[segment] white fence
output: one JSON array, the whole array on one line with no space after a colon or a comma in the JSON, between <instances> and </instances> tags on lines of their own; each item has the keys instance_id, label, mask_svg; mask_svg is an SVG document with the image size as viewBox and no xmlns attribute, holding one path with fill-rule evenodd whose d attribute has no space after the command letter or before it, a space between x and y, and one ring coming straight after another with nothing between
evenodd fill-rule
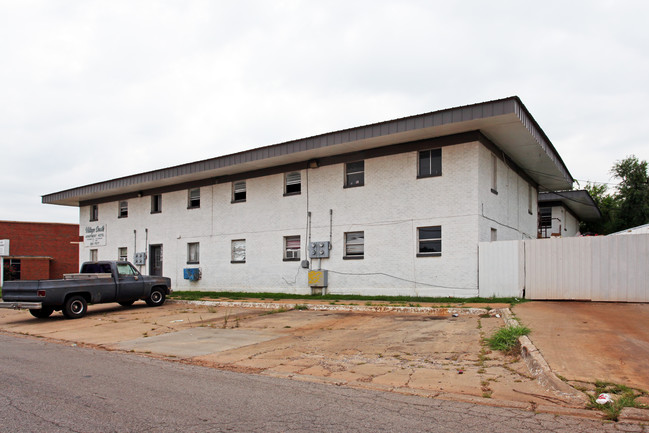
<instances>
[{"instance_id":1,"label":"white fence","mask_svg":"<svg viewBox=\"0 0 649 433\"><path fill-rule=\"evenodd\" d=\"M485 242L479 244L479 296L524 297L528 299L579 300L633 302L649 302L649 233L624 236L558 238L519 241Z\"/></svg>"}]
</instances>

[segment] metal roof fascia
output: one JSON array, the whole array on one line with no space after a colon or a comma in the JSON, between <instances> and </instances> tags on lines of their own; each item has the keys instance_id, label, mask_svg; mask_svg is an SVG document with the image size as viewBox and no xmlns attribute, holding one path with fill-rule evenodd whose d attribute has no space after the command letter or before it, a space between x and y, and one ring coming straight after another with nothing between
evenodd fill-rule
<instances>
[{"instance_id":1,"label":"metal roof fascia","mask_svg":"<svg viewBox=\"0 0 649 433\"><path fill-rule=\"evenodd\" d=\"M395 125L402 123L405 128L404 132L436 126L498 116L514 112L532 135L533 135L550 159L554 161L560 171L571 180L573 179L552 144L518 97L514 96L503 99L484 102L436 111L323 134L227 155L156 170L74 188L42 196L42 203L52 203L119 187L133 186L152 180L162 180L200 172L199 166L220 168L240 164L244 161L255 161L280 155L284 155L344 143L335 139L338 135L342 141L344 132L349 138L347 142L364 140L394 133Z\"/></svg>"}]
</instances>

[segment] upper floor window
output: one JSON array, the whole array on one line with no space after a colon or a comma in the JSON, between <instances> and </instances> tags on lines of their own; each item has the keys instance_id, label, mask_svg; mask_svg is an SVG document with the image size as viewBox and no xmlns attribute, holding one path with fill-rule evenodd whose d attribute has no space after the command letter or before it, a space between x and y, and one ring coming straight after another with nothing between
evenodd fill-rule
<instances>
[{"instance_id":1,"label":"upper floor window","mask_svg":"<svg viewBox=\"0 0 649 433\"><path fill-rule=\"evenodd\" d=\"M193 243L187 243L187 264L198 264L199 262L199 244L200 243L197 242Z\"/></svg>"},{"instance_id":2,"label":"upper floor window","mask_svg":"<svg viewBox=\"0 0 649 433\"><path fill-rule=\"evenodd\" d=\"M188 209L199 208L200 208L200 188L193 188L188 190Z\"/></svg>"},{"instance_id":3,"label":"upper floor window","mask_svg":"<svg viewBox=\"0 0 649 433\"><path fill-rule=\"evenodd\" d=\"M491 177L491 192L495 194L498 194L498 190L497 185L498 181L497 170L498 163L497 165L497 159L496 155L492 154L491 155L492 164Z\"/></svg>"},{"instance_id":4,"label":"upper floor window","mask_svg":"<svg viewBox=\"0 0 649 433\"><path fill-rule=\"evenodd\" d=\"M533 204L534 206L533 198L534 190L532 186L530 185L528 185L528 213L531 215L533 215Z\"/></svg>"},{"instance_id":5,"label":"upper floor window","mask_svg":"<svg viewBox=\"0 0 649 433\"><path fill-rule=\"evenodd\" d=\"M364 161L357 161L355 162L346 163L345 168L345 187L355 187L364 185Z\"/></svg>"},{"instance_id":6,"label":"upper floor window","mask_svg":"<svg viewBox=\"0 0 649 433\"><path fill-rule=\"evenodd\" d=\"M161 194L151 195L151 213L158 213L162 212L162 196Z\"/></svg>"},{"instance_id":7,"label":"upper floor window","mask_svg":"<svg viewBox=\"0 0 649 433\"><path fill-rule=\"evenodd\" d=\"M288 261L295 260L300 260L300 236L285 236L284 239L284 260Z\"/></svg>"},{"instance_id":8,"label":"upper floor window","mask_svg":"<svg viewBox=\"0 0 649 433\"><path fill-rule=\"evenodd\" d=\"M98 260L98 249L90 249L89 254L89 260L92 262L97 262Z\"/></svg>"},{"instance_id":9,"label":"upper floor window","mask_svg":"<svg viewBox=\"0 0 649 433\"><path fill-rule=\"evenodd\" d=\"M432 226L428 227L418 227L418 252L417 256L441 256L442 252L442 230L441 226Z\"/></svg>"},{"instance_id":10,"label":"upper floor window","mask_svg":"<svg viewBox=\"0 0 649 433\"><path fill-rule=\"evenodd\" d=\"M363 230L358 232L351 232L345 233L345 259L356 258L364 258L364 234Z\"/></svg>"},{"instance_id":11,"label":"upper floor window","mask_svg":"<svg viewBox=\"0 0 649 433\"><path fill-rule=\"evenodd\" d=\"M418 177L425 177L442 176L442 160L441 156L442 152L441 148L428 150L419 151L418 160Z\"/></svg>"},{"instance_id":12,"label":"upper floor window","mask_svg":"<svg viewBox=\"0 0 649 433\"><path fill-rule=\"evenodd\" d=\"M92 221L98 221L98 205L94 204L95 205L91 205L90 210L89 220Z\"/></svg>"},{"instance_id":13,"label":"upper floor window","mask_svg":"<svg viewBox=\"0 0 649 433\"><path fill-rule=\"evenodd\" d=\"M118 218L124 218L128 217L128 202L126 201L120 201L119 204L119 209Z\"/></svg>"},{"instance_id":14,"label":"upper floor window","mask_svg":"<svg viewBox=\"0 0 649 433\"><path fill-rule=\"evenodd\" d=\"M285 173L285 192L284 190L285 195L296 195L301 193L301 174L302 173L298 172Z\"/></svg>"},{"instance_id":15,"label":"upper floor window","mask_svg":"<svg viewBox=\"0 0 649 433\"><path fill-rule=\"evenodd\" d=\"M233 182L232 187L232 202L246 202L246 180L241 181Z\"/></svg>"}]
</instances>

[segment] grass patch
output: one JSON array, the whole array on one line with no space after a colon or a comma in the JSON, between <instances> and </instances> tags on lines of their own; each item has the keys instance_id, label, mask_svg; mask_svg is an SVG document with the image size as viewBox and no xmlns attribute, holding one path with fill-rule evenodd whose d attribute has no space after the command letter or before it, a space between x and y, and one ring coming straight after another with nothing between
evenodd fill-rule
<instances>
[{"instance_id":1,"label":"grass patch","mask_svg":"<svg viewBox=\"0 0 649 433\"><path fill-rule=\"evenodd\" d=\"M279 293L255 292L213 292L191 291L174 291L169 297L170 299L189 300L216 299L225 299L237 300L254 298L259 299L261 298L271 300L289 299L302 300L330 300L336 302L343 300L364 301L370 302L375 301L383 301L395 303L412 303L415 305L420 305L417 303L435 303L450 306L450 304L483 303L500 303L514 305L527 301L526 300L517 298L498 298L494 297L488 298L473 297L471 298L437 297L392 296L374 296L352 295L329 294L321 295L302 295Z\"/></svg>"},{"instance_id":2,"label":"grass patch","mask_svg":"<svg viewBox=\"0 0 649 433\"><path fill-rule=\"evenodd\" d=\"M590 401L588 407L597 409L602 411L607 420L617 421L621 412L624 407L629 407L646 408L646 406L636 402L635 399L642 395L647 395L646 391L632 389L626 386L604 381L597 381L595 384L595 390L594 395L588 394ZM602 393L608 393L614 401L612 403L602 404L596 403L597 396Z\"/></svg>"},{"instance_id":3,"label":"grass patch","mask_svg":"<svg viewBox=\"0 0 649 433\"><path fill-rule=\"evenodd\" d=\"M505 352L512 352L517 349L519 344L518 339L520 336L527 335L532 331L528 328L520 325L514 326L507 326L499 329L490 337L486 341L489 346L492 350L499 350Z\"/></svg>"}]
</instances>

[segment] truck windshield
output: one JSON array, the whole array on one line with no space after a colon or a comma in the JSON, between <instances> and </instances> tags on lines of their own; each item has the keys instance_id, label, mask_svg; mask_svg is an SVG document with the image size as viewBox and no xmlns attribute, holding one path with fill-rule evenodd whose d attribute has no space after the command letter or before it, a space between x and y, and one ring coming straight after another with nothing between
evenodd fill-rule
<instances>
[{"instance_id":1,"label":"truck windshield","mask_svg":"<svg viewBox=\"0 0 649 433\"><path fill-rule=\"evenodd\" d=\"M139 273L129 264L117 264L117 270L118 274L120 277L138 275Z\"/></svg>"}]
</instances>

